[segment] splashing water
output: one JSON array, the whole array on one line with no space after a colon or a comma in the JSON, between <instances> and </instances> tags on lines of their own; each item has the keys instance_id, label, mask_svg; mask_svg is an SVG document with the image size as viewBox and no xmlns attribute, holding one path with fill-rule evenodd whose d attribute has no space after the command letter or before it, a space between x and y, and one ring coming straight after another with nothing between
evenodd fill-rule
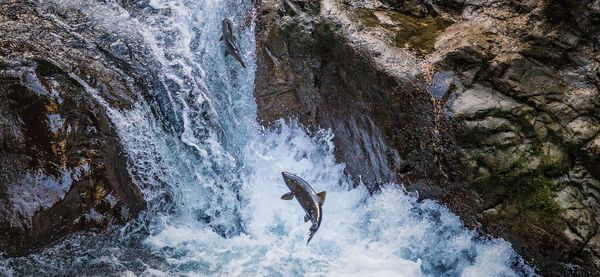
<instances>
[{"instance_id":1,"label":"splashing water","mask_svg":"<svg viewBox=\"0 0 600 277\"><path fill-rule=\"evenodd\" d=\"M56 8L80 10L98 28L105 28L126 39L142 42L157 67L154 71L163 87L153 92L163 113L154 112L151 103L141 100L130 110L113 109L90 87L86 88L107 108L130 160L129 169L148 201L148 209L135 221L120 229L114 228L102 234L78 233L37 254L19 258L0 258L0 272L9 275L171 276L454 276L513 276L534 274L504 240L480 238L474 231L467 230L456 216L440 205L431 201L418 202L416 196L404 191L401 186L391 184L373 197L362 187L343 174L344 165L336 162L333 153L332 134L325 129L310 137L298 124L280 122L276 129L263 129L255 122L256 109L252 95L255 65L253 27L244 28L239 34L243 58L249 68L242 70L234 60L223 56L223 46L218 43L221 20L228 15L239 23L250 9L250 1L171 1L151 0L146 4L137 4L126 10L114 3L90 3L86 1L56 1L48 4ZM303 221L304 213L296 202L279 200L280 195L287 192L280 171L289 171L303 177L318 191L326 190L328 194L324 207L323 224L309 245L305 244L309 225Z\"/></svg>"}]
</instances>

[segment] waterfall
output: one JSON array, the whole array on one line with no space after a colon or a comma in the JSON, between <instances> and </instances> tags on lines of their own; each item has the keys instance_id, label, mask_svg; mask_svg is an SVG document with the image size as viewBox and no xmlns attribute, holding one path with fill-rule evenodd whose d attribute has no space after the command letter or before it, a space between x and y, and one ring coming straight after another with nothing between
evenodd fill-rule
<instances>
[{"instance_id":1,"label":"waterfall","mask_svg":"<svg viewBox=\"0 0 600 277\"><path fill-rule=\"evenodd\" d=\"M171 276L483 276L493 273L499 276L533 275L532 271L504 240L481 237L475 232L465 228L459 218L442 205L428 200L418 202L416 196L403 190L401 185L389 184L380 193L371 196L363 186L355 186L343 172L344 165L335 161L331 131L322 130L311 136L295 122L280 122L276 129L264 129L257 122L253 92L255 45L252 25L243 27L244 19L251 10L251 1L201 0L155 0L135 2L124 8L115 1L74 1L50 1L41 5L40 10L71 9L80 11L95 28L104 28L123 40L128 41L149 58L135 66L147 66L159 85L152 92L151 97L143 97L129 110L113 108L91 87L86 87L107 109L129 159L129 170L148 203L148 209L126 227L116 227L102 234L78 233L39 253L25 257L0 260L0 271L13 275ZM310 244L306 245L309 224L303 221L304 213L296 201L282 201L278 198L287 191L280 171L292 172L304 178L318 191L327 190L322 226ZM238 24L241 53L249 68L243 69L233 58L224 56L224 45L219 42L223 17L230 17Z\"/></svg>"}]
</instances>

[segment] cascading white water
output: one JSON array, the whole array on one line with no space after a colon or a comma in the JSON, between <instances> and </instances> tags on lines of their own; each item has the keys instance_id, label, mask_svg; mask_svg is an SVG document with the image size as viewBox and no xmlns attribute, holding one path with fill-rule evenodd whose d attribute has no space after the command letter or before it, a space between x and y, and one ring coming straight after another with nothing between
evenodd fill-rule
<instances>
[{"instance_id":1,"label":"cascading white water","mask_svg":"<svg viewBox=\"0 0 600 277\"><path fill-rule=\"evenodd\" d=\"M253 26L249 26L239 32L241 49L248 68L243 70L233 59L224 57L224 46L218 43L221 21L226 15L241 23L250 9L251 1L201 0L151 0L146 4L138 4L134 14L113 3L90 3L86 1L53 1L48 4L56 8L80 10L100 28L111 30L126 38L143 42L158 66L159 78L165 89L155 92L170 113L159 119L143 99L129 111L107 108L130 160L130 171L147 198L149 209L136 221L123 228L100 235L84 234L73 236L42 253L23 258L0 261L0 269L9 274L54 274L67 273L106 276L174 276L419 276L423 275L506 276L533 274L505 241L493 239L478 238L477 234L464 228L459 219L444 207L431 201L418 202L415 196L405 192L399 185L390 184L380 193L372 196L361 186L355 187L343 172L344 165L336 162L333 154L332 133L324 130L311 137L298 124L282 122L275 130L262 129L256 122L256 109L252 93L255 68ZM309 245L305 244L309 225L302 220L304 214L296 202L278 200L286 190L280 172L289 170L306 179L317 191L326 190L328 194L324 209L323 224Z\"/></svg>"}]
</instances>

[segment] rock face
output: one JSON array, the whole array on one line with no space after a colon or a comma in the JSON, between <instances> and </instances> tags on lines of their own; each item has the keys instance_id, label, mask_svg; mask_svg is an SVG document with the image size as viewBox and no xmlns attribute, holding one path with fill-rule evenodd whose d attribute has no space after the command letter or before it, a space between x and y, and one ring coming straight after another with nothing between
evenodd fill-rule
<instances>
[{"instance_id":1,"label":"rock face","mask_svg":"<svg viewBox=\"0 0 600 277\"><path fill-rule=\"evenodd\" d=\"M419 191L421 196L438 199L462 216L467 225L506 239L545 275L592 275L600 269L600 100L598 89L600 84L600 1L465 1L455 0L433 1L312 1L272 0L261 3L257 24L257 72L255 93L260 117L267 125L280 118L295 118L311 128L331 128L336 137L337 159L348 164L348 173L362 178L372 190L386 181L401 181L409 189Z\"/></svg>"},{"instance_id":2,"label":"rock face","mask_svg":"<svg viewBox=\"0 0 600 277\"><path fill-rule=\"evenodd\" d=\"M104 228L110 224L121 223L130 218L144 207L144 201L138 188L132 183L115 129L107 116L106 105L125 108L133 102L132 86L124 76L125 69L115 66L111 56L76 30L60 25L57 21L41 14L33 2L21 1L4 1L0 7L0 251L12 255L23 255L77 230Z\"/></svg>"},{"instance_id":3,"label":"rock face","mask_svg":"<svg viewBox=\"0 0 600 277\"><path fill-rule=\"evenodd\" d=\"M426 127L432 118L428 112L422 110L431 110L431 105L421 105L429 102L429 96L411 87L400 86L396 74L407 80L418 71L401 65L416 59L410 55L395 51L398 56L386 54L376 41L367 41L360 37L350 37L338 32L336 24L352 24L330 20L321 20L318 11L325 8L318 2L306 2L303 9L297 3L287 2L263 2L257 24L257 69L255 95L259 111L259 116L266 124L280 118L297 117L305 125L311 128L331 128L336 135L335 139L337 155L347 164L347 169L356 177L370 184L382 183L396 178L394 172L406 172L413 166L401 160L398 151L404 157L426 158L430 152L420 146L430 145L430 129ZM380 52L382 64L374 64L368 59L361 58L363 48L374 47ZM391 130L398 143L395 148L389 147L381 128ZM281 11L296 16L279 16ZM388 101L392 97L399 101ZM405 122L411 126L402 126ZM381 125L387 121L387 126Z\"/></svg>"}]
</instances>

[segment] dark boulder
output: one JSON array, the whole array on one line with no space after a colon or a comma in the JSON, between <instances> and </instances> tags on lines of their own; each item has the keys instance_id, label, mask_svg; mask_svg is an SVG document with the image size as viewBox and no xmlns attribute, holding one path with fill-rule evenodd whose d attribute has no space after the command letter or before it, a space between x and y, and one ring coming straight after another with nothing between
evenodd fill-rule
<instances>
[{"instance_id":1,"label":"dark boulder","mask_svg":"<svg viewBox=\"0 0 600 277\"><path fill-rule=\"evenodd\" d=\"M128 108L134 101L131 85L123 75L124 69L116 70L111 57L90 40L68 28L40 15L31 1L10 1L0 4L0 245L0 251L12 255L24 255L77 230L101 230L113 224L122 224L144 208L144 201L140 191L127 171L127 160L114 127L107 115L108 108Z\"/></svg>"}]
</instances>

